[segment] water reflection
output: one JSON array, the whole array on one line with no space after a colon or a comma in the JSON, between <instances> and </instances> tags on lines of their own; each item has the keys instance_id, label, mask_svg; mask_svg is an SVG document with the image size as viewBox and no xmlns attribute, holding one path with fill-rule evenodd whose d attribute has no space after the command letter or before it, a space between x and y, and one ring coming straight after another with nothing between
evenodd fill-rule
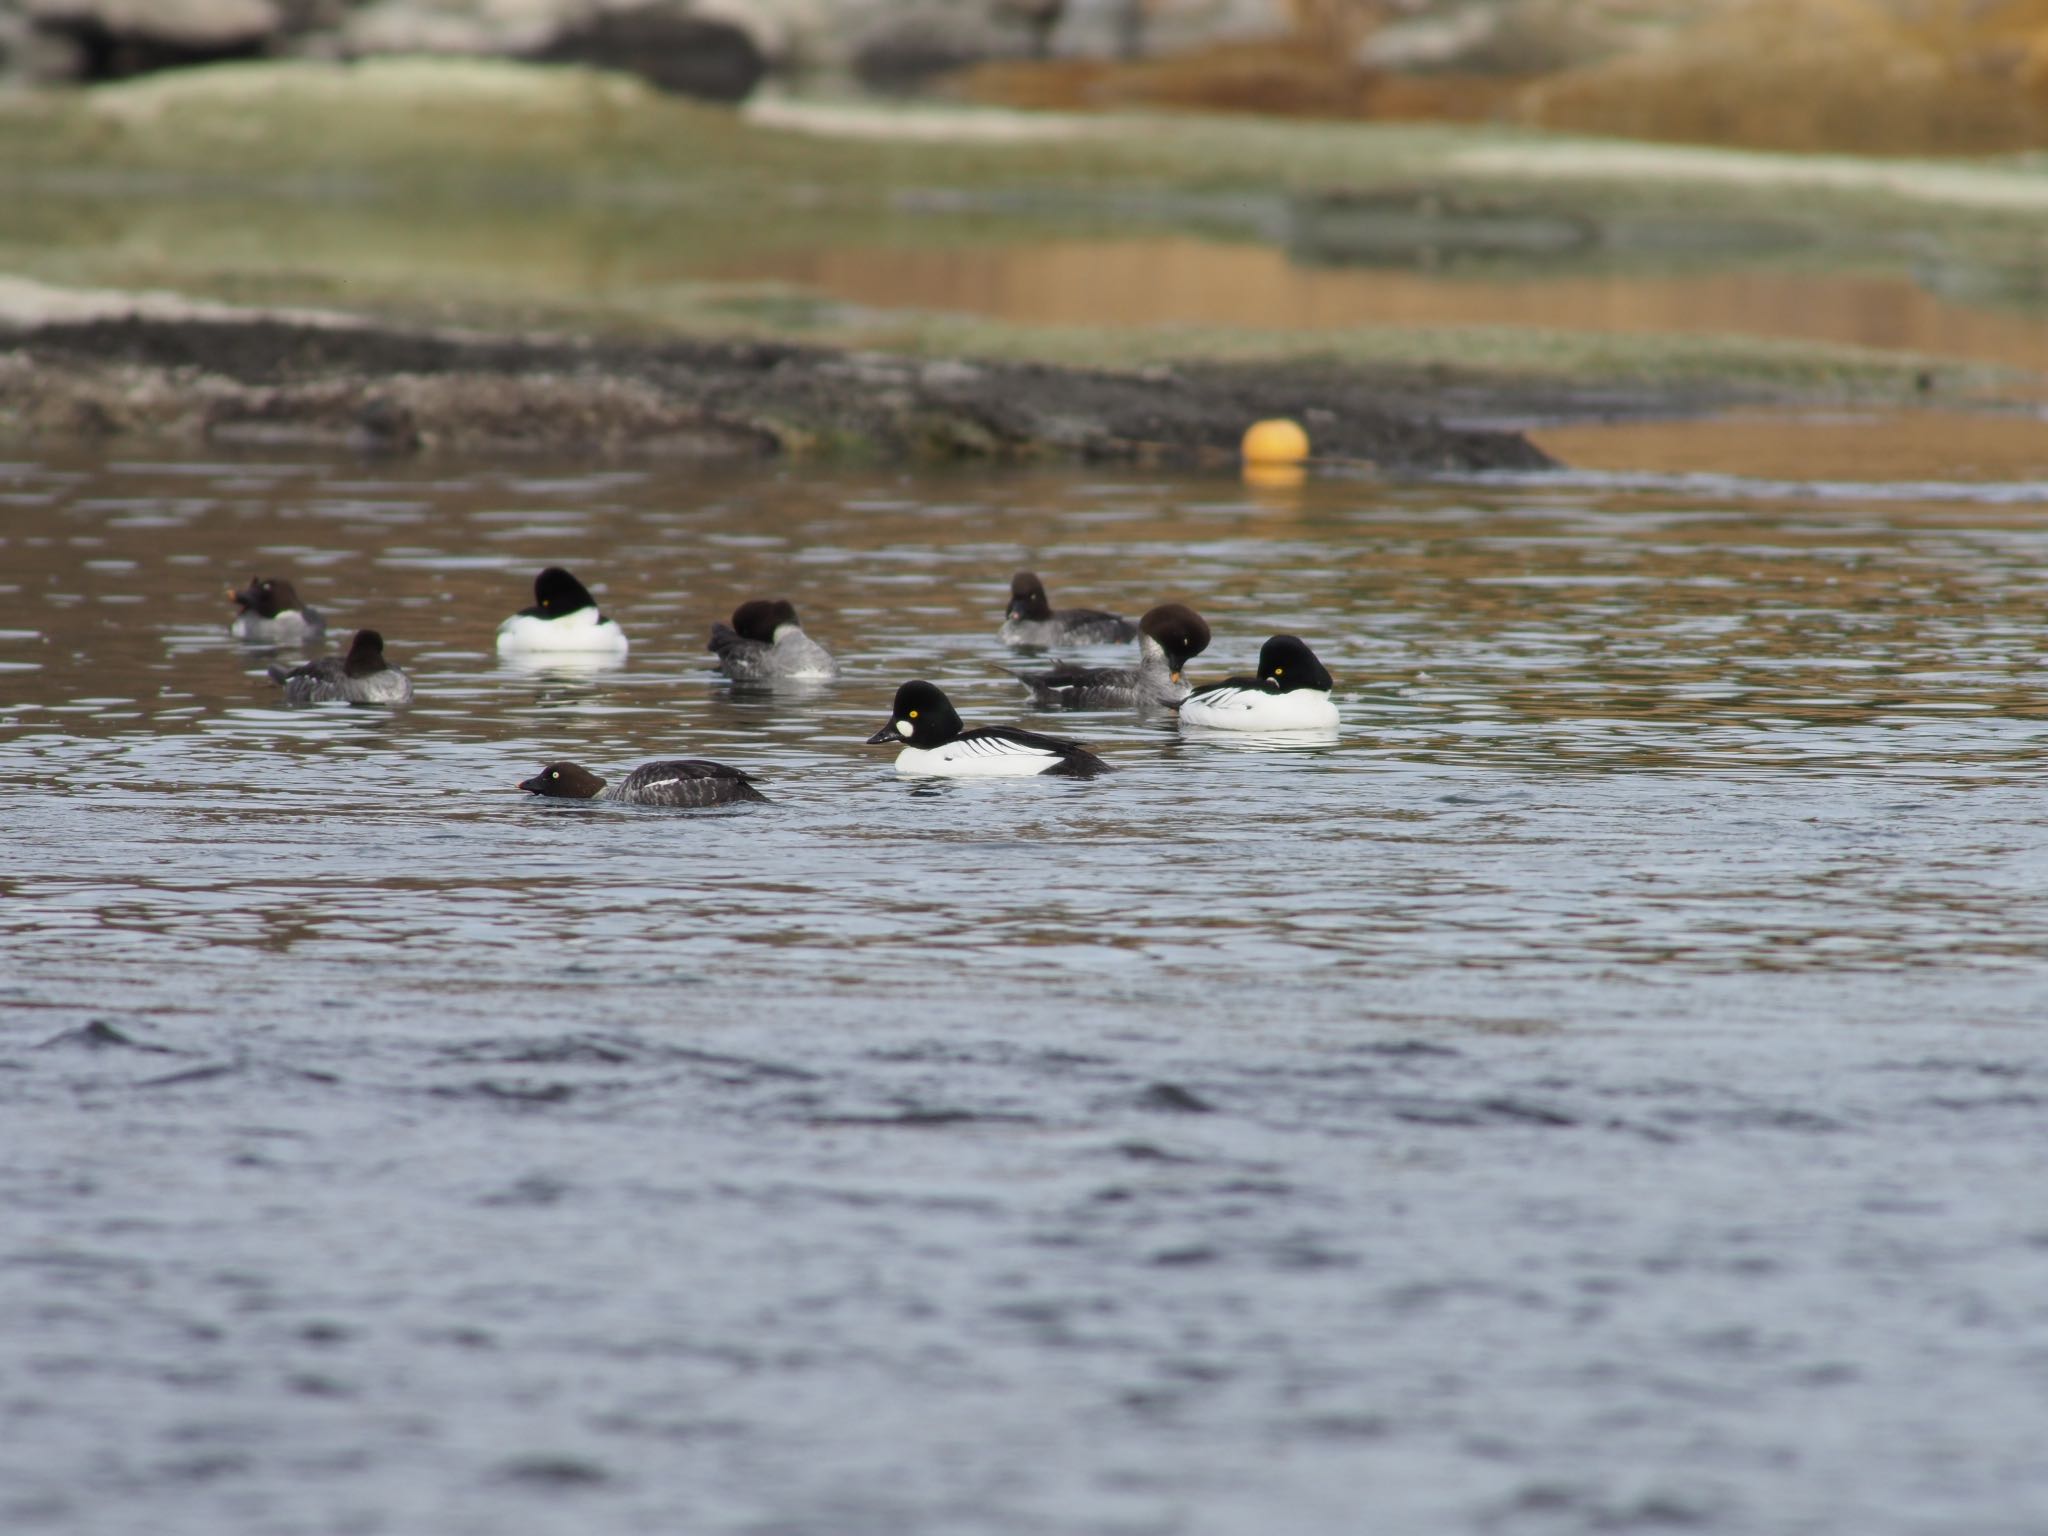
<instances>
[{"instance_id":1,"label":"water reflection","mask_svg":"<svg viewBox=\"0 0 2048 1536\"><path fill-rule=\"evenodd\" d=\"M1790 270L1707 271L1673 275L1602 272L1480 277L1387 269L1303 266L1272 245L1164 238L1044 241L1008 246L911 248L823 246L751 256L745 266L716 274L730 281L773 279L865 306L976 314L1021 324L1081 327L1254 326L1267 329L1322 330L1372 326L1504 326L1614 334L1736 335L1806 340L2006 364L2038 372L2048 367L2048 319L2000 304L1931 291L1912 276Z\"/></svg>"},{"instance_id":2,"label":"water reflection","mask_svg":"<svg viewBox=\"0 0 2048 1536\"><path fill-rule=\"evenodd\" d=\"M588 679L620 670L626 665L625 658L610 653L594 652L498 652L497 662L505 671L537 678Z\"/></svg>"}]
</instances>

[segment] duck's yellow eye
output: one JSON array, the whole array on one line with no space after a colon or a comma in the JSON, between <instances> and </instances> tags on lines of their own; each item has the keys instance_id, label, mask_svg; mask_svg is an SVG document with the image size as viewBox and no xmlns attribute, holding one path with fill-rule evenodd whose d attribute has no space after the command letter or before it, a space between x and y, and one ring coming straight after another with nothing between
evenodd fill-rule
<instances>
[{"instance_id":1,"label":"duck's yellow eye","mask_svg":"<svg viewBox=\"0 0 2048 1536\"><path fill-rule=\"evenodd\" d=\"M560 776L559 771L551 771L550 775L551 779L559 780Z\"/></svg>"},{"instance_id":2,"label":"duck's yellow eye","mask_svg":"<svg viewBox=\"0 0 2048 1536\"><path fill-rule=\"evenodd\" d=\"M913 720L919 718L919 711L914 709L908 712L908 717Z\"/></svg>"},{"instance_id":3,"label":"duck's yellow eye","mask_svg":"<svg viewBox=\"0 0 2048 1536\"><path fill-rule=\"evenodd\" d=\"M1284 668L1277 666L1274 669L1274 676L1279 676L1284 675Z\"/></svg>"}]
</instances>

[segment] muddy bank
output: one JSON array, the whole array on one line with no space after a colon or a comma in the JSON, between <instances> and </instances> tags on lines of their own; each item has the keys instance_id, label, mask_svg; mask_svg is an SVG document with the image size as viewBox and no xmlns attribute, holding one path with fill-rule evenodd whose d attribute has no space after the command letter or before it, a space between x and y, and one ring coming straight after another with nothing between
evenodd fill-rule
<instances>
[{"instance_id":1,"label":"muddy bank","mask_svg":"<svg viewBox=\"0 0 2048 1536\"><path fill-rule=\"evenodd\" d=\"M411 330L305 313L232 312L213 305L181 311L73 314L0 324L0 436L18 442L127 438L188 443L300 443L388 453L492 450L758 458L781 454L895 460L978 459L994 462L1069 459L1185 466L1232 463L1243 427L1262 416L1289 415L1305 423L1319 455L1407 473L1543 467L1552 461L1518 432L1443 425L1415 378L1390 395L1369 376L1330 365L1205 364L1118 373L1019 363L918 359L779 344L682 341L639 342Z\"/></svg>"}]
</instances>

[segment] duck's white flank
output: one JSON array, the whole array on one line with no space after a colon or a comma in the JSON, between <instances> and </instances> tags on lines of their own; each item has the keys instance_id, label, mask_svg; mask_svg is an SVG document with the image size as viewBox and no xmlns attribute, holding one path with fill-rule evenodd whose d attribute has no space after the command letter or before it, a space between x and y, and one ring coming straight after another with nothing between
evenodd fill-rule
<instances>
[{"instance_id":1,"label":"duck's white flank","mask_svg":"<svg viewBox=\"0 0 2048 1536\"><path fill-rule=\"evenodd\" d=\"M1328 693L1306 688L1275 694L1262 689L1226 686L1195 693L1179 703L1179 716L1185 723L1213 728L1251 731L1330 730L1339 726L1339 711Z\"/></svg>"},{"instance_id":2,"label":"duck's white flank","mask_svg":"<svg viewBox=\"0 0 2048 1536\"><path fill-rule=\"evenodd\" d=\"M1063 760L1062 754L1000 736L972 736L960 738L929 749L906 746L894 761L897 773L907 776L988 777L997 776L1027 776L1043 773ZM898 722L899 732L907 722Z\"/></svg>"},{"instance_id":3,"label":"duck's white flank","mask_svg":"<svg viewBox=\"0 0 2048 1536\"><path fill-rule=\"evenodd\" d=\"M581 608L552 619L517 613L503 622L497 633L497 650L502 654L549 652L592 652L622 656L628 651L629 641L616 621L602 616L598 608Z\"/></svg>"}]
</instances>

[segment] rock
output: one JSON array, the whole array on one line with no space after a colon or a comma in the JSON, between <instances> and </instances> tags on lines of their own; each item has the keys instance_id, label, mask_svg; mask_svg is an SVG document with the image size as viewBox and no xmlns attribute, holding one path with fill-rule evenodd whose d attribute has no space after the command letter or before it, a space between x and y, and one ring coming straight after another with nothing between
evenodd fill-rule
<instances>
[{"instance_id":1,"label":"rock","mask_svg":"<svg viewBox=\"0 0 2048 1536\"><path fill-rule=\"evenodd\" d=\"M851 57L852 70L862 84L881 91L909 91L944 73L989 61L1024 57L1026 50L1024 33L1017 27L1003 25L990 12L951 8L934 9L916 6L885 12L856 38Z\"/></svg>"},{"instance_id":2,"label":"rock","mask_svg":"<svg viewBox=\"0 0 2048 1536\"><path fill-rule=\"evenodd\" d=\"M816 51L805 43L830 24L822 7L828 0L745 0L693 0L688 13L700 21L724 23L744 33L763 57L771 73L803 66Z\"/></svg>"},{"instance_id":3,"label":"rock","mask_svg":"<svg viewBox=\"0 0 2048 1536\"><path fill-rule=\"evenodd\" d=\"M1526 76L1575 67L1630 52L1668 37L1701 17L1726 8L1730 0L1410 0L1365 39L1357 57L1365 67L1393 72L1457 72L1470 74Z\"/></svg>"},{"instance_id":4,"label":"rock","mask_svg":"<svg viewBox=\"0 0 2048 1536\"><path fill-rule=\"evenodd\" d=\"M348 15L338 31L339 52L354 57L402 54L525 56L536 54L568 27L588 19L596 10L595 0L375 0Z\"/></svg>"},{"instance_id":5,"label":"rock","mask_svg":"<svg viewBox=\"0 0 2048 1536\"><path fill-rule=\"evenodd\" d=\"M121 79L169 67L260 56L280 37L286 19L275 0L27 0L24 13L33 34L57 46L30 56L30 70L41 79L71 78L88 81Z\"/></svg>"},{"instance_id":6,"label":"rock","mask_svg":"<svg viewBox=\"0 0 2048 1536\"><path fill-rule=\"evenodd\" d=\"M720 102L738 102L751 93L767 69L766 57L747 32L727 22L695 16L684 6L656 1L627 8L607 8L561 29L533 56L545 62L575 63L636 73L664 91Z\"/></svg>"},{"instance_id":7,"label":"rock","mask_svg":"<svg viewBox=\"0 0 2048 1536\"><path fill-rule=\"evenodd\" d=\"M1515 432L1448 427L1394 403L1373 379L1336 366L1212 365L1139 375L982 360L920 359L767 343L591 340L398 329L342 316L247 310L120 294L73 294L27 287L10 305L0 284L0 442L107 439L330 443L383 452L452 451L660 454L700 458L846 453L878 460L978 459L1015 463L1061 458L1235 470L1244 422L1280 414L1311 422L1319 452L1399 471L1544 468L1551 460Z\"/></svg>"},{"instance_id":8,"label":"rock","mask_svg":"<svg viewBox=\"0 0 2048 1536\"><path fill-rule=\"evenodd\" d=\"M776 28L766 17L754 26L733 16L744 0L722 0L722 11L680 0L378 0L350 16L339 31L337 52L349 57L407 54L497 56L589 65L635 74L663 90L721 102L744 100L766 71Z\"/></svg>"}]
</instances>

